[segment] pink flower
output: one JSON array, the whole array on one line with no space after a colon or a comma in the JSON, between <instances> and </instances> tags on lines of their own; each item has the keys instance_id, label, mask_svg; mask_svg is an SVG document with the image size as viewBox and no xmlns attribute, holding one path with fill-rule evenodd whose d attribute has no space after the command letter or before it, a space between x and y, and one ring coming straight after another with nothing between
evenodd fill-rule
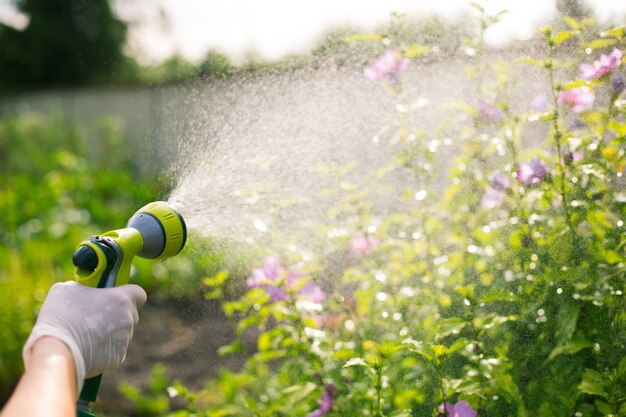
<instances>
[{"instance_id":1,"label":"pink flower","mask_svg":"<svg viewBox=\"0 0 626 417\"><path fill-rule=\"evenodd\" d=\"M471 408L468 402L463 400L464 401L460 401L453 405L449 403L445 403L445 410L444 408L444 404L440 404L440 409L439 415L447 415L447 417L477 417L477 412Z\"/></svg>"},{"instance_id":2,"label":"pink flower","mask_svg":"<svg viewBox=\"0 0 626 417\"><path fill-rule=\"evenodd\" d=\"M570 165L568 164L576 163L584 158L584 151L582 150L578 150L576 151L572 150L568 150L563 154L564 163Z\"/></svg>"},{"instance_id":3,"label":"pink flower","mask_svg":"<svg viewBox=\"0 0 626 417\"><path fill-rule=\"evenodd\" d=\"M490 187L488 187L485 192L481 200L481 206L486 209L490 209L495 207L501 202L505 195L503 191L496 190Z\"/></svg>"},{"instance_id":4,"label":"pink flower","mask_svg":"<svg viewBox=\"0 0 626 417\"><path fill-rule=\"evenodd\" d=\"M592 80L600 78L610 73L620 66L623 54L620 49L615 48L609 56L602 54L599 61L596 61L592 64L581 64L580 69L582 73L581 78L588 80Z\"/></svg>"},{"instance_id":5,"label":"pink flower","mask_svg":"<svg viewBox=\"0 0 626 417\"><path fill-rule=\"evenodd\" d=\"M321 417L327 414L331 410L334 403L334 397L337 393L337 389L334 384L329 384L324 387L324 392L321 397L318 409L317 409L310 413L308 413L306 417Z\"/></svg>"},{"instance_id":6,"label":"pink flower","mask_svg":"<svg viewBox=\"0 0 626 417\"><path fill-rule=\"evenodd\" d=\"M365 253L369 253L373 251L378 247L379 241L376 237L372 236L365 236L362 232L357 232L352 238L350 242L350 252L354 257L358 257Z\"/></svg>"},{"instance_id":7,"label":"pink flower","mask_svg":"<svg viewBox=\"0 0 626 417\"><path fill-rule=\"evenodd\" d=\"M279 260L273 257L267 257L263 268L253 270L251 275L246 281L248 288L262 287L267 291L273 301L285 301L290 298L286 290L291 290L297 288L305 275L294 272L289 272L285 275L285 271L282 267ZM298 291L297 298L301 300L307 300L316 303L323 303L326 299L326 294L317 285L312 282L306 282ZM284 285L280 280L285 279ZM280 288L282 284L285 288Z\"/></svg>"},{"instance_id":8,"label":"pink flower","mask_svg":"<svg viewBox=\"0 0 626 417\"><path fill-rule=\"evenodd\" d=\"M482 99L478 100L478 114L481 119L489 121L496 121L500 119L504 116L504 112L498 107Z\"/></svg>"},{"instance_id":9,"label":"pink flower","mask_svg":"<svg viewBox=\"0 0 626 417\"><path fill-rule=\"evenodd\" d=\"M539 159L535 157L530 161L526 163L522 163L519 167L517 171L517 178L524 186L528 186L538 184L544 180L548 176L548 171L546 167L543 162Z\"/></svg>"},{"instance_id":10,"label":"pink flower","mask_svg":"<svg viewBox=\"0 0 626 417\"><path fill-rule=\"evenodd\" d=\"M374 81L379 81L386 80L393 83L397 82L401 74L406 71L410 63L411 62L396 51L388 50L369 67L364 70L364 73L366 77Z\"/></svg>"},{"instance_id":11,"label":"pink flower","mask_svg":"<svg viewBox=\"0 0 626 417\"><path fill-rule=\"evenodd\" d=\"M508 179L504 174L498 173L492 177L489 184L481 200L481 206L487 209L490 209L496 206L501 202L505 195L505 190L509 187L510 183Z\"/></svg>"},{"instance_id":12,"label":"pink flower","mask_svg":"<svg viewBox=\"0 0 626 417\"><path fill-rule=\"evenodd\" d=\"M577 113L587 110L591 108L593 104L595 99L595 95L588 88L584 87L578 87L565 90L560 92L558 98L558 102L561 104L565 104L572 107L573 111Z\"/></svg>"}]
</instances>

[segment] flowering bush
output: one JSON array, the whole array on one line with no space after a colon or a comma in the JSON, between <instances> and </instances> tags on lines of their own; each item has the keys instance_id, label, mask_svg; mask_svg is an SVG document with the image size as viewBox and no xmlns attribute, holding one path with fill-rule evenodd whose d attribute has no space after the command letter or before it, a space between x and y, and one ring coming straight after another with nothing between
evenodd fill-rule
<instances>
[{"instance_id":1,"label":"flowering bush","mask_svg":"<svg viewBox=\"0 0 626 417\"><path fill-rule=\"evenodd\" d=\"M221 350L224 355L243 351L251 335L256 344L240 372L225 371L200 392L192 394L176 382L171 391L190 403L175 415L250 416L446 416L450 417L499 416L626 416L626 315L623 217L626 203L622 180L626 129L621 50L626 46L625 28L603 31L598 39L590 23L565 19L567 30L544 29L545 49L539 58L522 57L519 61L540 68L550 89L542 98L514 104L509 96L511 67L504 64L484 66L482 41L472 41L472 52L481 64L473 72L477 96L436 133L425 133L411 123L406 111L419 111L403 88L409 57L415 58L416 45L401 45L387 52L364 73L369 79L389 86L399 111L391 143L398 156L383 173L409 177L413 186L396 194L407 197L390 211L378 212L362 190L341 190L344 203L329 212L328 225L321 225L315 252L290 247L259 262L247 282L248 290L237 300L224 301L224 309L235 324L239 338ZM450 182L445 190L438 189L431 175L433 144L450 140L458 152L450 167ZM228 277L225 272L204 281L210 289L220 288ZM481 29L498 20L479 10ZM561 54L562 44L582 49L583 54ZM593 61L593 56L609 48L612 52ZM584 66L570 57L583 56Z\"/></svg>"}]
</instances>

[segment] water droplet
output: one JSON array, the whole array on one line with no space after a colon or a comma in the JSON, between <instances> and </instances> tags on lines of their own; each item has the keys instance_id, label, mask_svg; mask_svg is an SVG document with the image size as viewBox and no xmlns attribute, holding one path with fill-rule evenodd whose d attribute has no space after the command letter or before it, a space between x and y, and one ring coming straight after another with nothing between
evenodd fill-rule
<instances>
[{"instance_id":1,"label":"water droplet","mask_svg":"<svg viewBox=\"0 0 626 417\"><path fill-rule=\"evenodd\" d=\"M425 190L420 190L415 194L415 198L417 201L421 201L424 200L427 195L427 191Z\"/></svg>"},{"instance_id":2,"label":"water droplet","mask_svg":"<svg viewBox=\"0 0 626 417\"><path fill-rule=\"evenodd\" d=\"M262 232L266 232L268 229L267 225L261 220L260 219L256 219L254 222L254 227L258 230Z\"/></svg>"}]
</instances>

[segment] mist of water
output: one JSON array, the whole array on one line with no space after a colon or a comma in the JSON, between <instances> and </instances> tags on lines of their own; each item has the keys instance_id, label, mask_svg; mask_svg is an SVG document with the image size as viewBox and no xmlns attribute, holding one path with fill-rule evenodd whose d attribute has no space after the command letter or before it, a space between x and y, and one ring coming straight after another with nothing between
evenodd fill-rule
<instances>
[{"instance_id":1,"label":"mist of water","mask_svg":"<svg viewBox=\"0 0 626 417\"><path fill-rule=\"evenodd\" d=\"M371 172L390 161L396 151L392 145L395 115L399 104L380 85L364 78L362 66L330 67L241 77L213 83L198 83L184 88L164 111L180 115L167 128L171 137L177 138L176 145L168 149L170 166L177 185L168 200L180 209L190 229L229 245L250 245L271 250L277 241L294 240L305 242L312 237L314 225L320 223L329 207L338 202L321 196L327 187L340 189L348 183L358 187L372 182ZM442 110L442 104L457 101L472 101L472 87L463 74L464 60L443 59L430 63L412 67L408 74L406 95L415 106L411 111L412 123L427 131L435 132L437 120L450 113ZM342 177L325 172L323 168L344 166L349 163L355 164L350 176ZM393 190L374 197L373 203L384 207L398 198ZM444 179L451 154L444 152L434 177ZM394 178L394 190L403 189L402 179ZM465 117L459 111L454 117Z\"/></svg>"}]
</instances>

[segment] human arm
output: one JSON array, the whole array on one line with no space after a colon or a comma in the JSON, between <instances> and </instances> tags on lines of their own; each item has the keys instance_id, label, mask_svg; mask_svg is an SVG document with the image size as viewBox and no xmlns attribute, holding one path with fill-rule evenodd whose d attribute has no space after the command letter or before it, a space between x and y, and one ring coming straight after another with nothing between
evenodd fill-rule
<instances>
[{"instance_id":1,"label":"human arm","mask_svg":"<svg viewBox=\"0 0 626 417\"><path fill-rule=\"evenodd\" d=\"M22 376L14 393L2 411L0 417L27 416L47 416L74 417L76 413L76 401L77 391L76 370L73 357L68 347L58 339L48 336L44 336L36 341L32 347L29 367Z\"/></svg>"},{"instance_id":2,"label":"human arm","mask_svg":"<svg viewBox=\"0 0 626 417\"><path fill-rule=\"evenodd\" d=\"M137 285L125 285L120 287L99 289L87 287L71 281L52 286L42 307L35 326L25 345L23 353L26 370L13 396L0 417L37 416L65 416L64 412L69 406L70 414L75 415L75 402L85 378L94 376L113 369L120 365L124 359L138 316L137 308L146 302L146 293ZM68 351L71 362L72 385L66 382ZM53 406L58 407L58 413L50 411Z\"/></svg>"}]
</instances>

